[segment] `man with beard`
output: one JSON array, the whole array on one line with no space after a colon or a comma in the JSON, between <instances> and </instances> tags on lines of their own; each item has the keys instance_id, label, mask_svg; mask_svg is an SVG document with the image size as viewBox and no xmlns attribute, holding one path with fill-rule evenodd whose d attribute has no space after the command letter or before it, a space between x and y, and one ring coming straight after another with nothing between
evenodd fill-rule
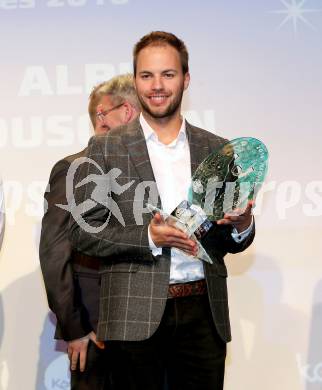
<instances>
[{"instance_id":1,"label":"man with beard","mask_svg":"<svg viewBox=\"0 0 322 390\"><path fill-rule=\"evenodd\" d=\"M66 180L69 168L77 158L86 156L86 149L81 152L65 158L56 163L51 172L48 189L45 194L45 198L48 208L43 218L40 245L40 260L50 308L55 313L57 320L56 338L63 338L68 344L68 353L71 365L71 388L76 390L109 389L108 378L109 355L103 343L96 340L96 329L98 320L100 287L99 260L72 250L67 232L69 213L56 205L67 203L66 194ZM90 96L89 107L89 113L96 135L106 134L110 129L131 122L139 114L139 105L133 83L133 76L129 74L118 76L95 87Z\"/></svg>"},{"instance_id":2,"label":"man with beard","mask_svg":"<svg viewBox=\"0 0 322 390\"><path fill-rule=\"evenodd\" d=\"M188 53L184 43L171 33L157 31L144 36L134 47L134 65L135 85L142 110L140 117L129 125L110 132L104 137L95 137L90 141L88 155L93 161L81 167L77 182L89 182L75 189L76 207L71 220L70 233L72 244L76 249L101 258L102 284L100 302L101 306L97 338L107 342L113 354L113 375L117 389L159 390L163 388L166 373L169 388L177 390L188 389L218 390L223 388L226 344L230 339L226 278L227 272L223 258L227 252L239 253L251 245L254 235L250 202L240 216L225 215L201 241L214 263L210 264L191 256L197 253L197 244L180 230L166 224L159 213L152 218L146 207L147 201L169 213L183 200L187 198L192 174L199 164L215 149L227 141L190 124L181 117L181 97L189 84ZM109 190L110 202L99 201L92 209L85 207L97 188L90 179L96 174L98 165L103 173L99 185ZM96 231L89 231L88 226L95 227ZM108 226L103 228L108 219Z\"/></svg>"}]
</instances>

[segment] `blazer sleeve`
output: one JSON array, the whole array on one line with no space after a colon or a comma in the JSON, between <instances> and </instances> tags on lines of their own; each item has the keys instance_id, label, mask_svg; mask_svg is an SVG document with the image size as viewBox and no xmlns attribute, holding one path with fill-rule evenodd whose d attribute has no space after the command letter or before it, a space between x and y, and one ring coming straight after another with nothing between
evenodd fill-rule
<instances>
[{"instance_id":1,"label":"blazer sleeve","mask_svg":"<svg viewBox=\"0 0 322 390\"><path fill-rule=\"evenodd\" d=\"M242 241L238 243L232 238L231 234L232 230L231 226L219 225L221 226L215 224L206 236L201 241L207 251L212 252L220 253L221 257L223 257L228 253L238 253L243 251L249 247L253 241L255 236L255 221L254 221L252 230L248 236Z\"/></svg>"},{"instance_id":2,"label":"blazer sleeve","mask_svg":"<svg viewBox=\"0 0 322 390\"><path fill-rule=\"evenodd\" d=\"M91 326L83 312L84 309L81 304L76 292L71 261L72 248L68 236L68 232L69 212L57 207L57 204L66 204L66 177L68 169L70 165L68 161L62 160L53 167L50 177L48 186L45 195L45 212L42 223L39 254L41 267L48 299L50 309L55 313L60 331L63 339L67 341L83 337L92 330Z\"/></svg>"},{"instance_id":3,"label":"blazer sleeve","mask_svg":"<svg viewBox=\"0 0 322 390\"><path fill-rule=\"evenodd\" d=\"M69 235L72 245L76 250L91 256L101 257L105 260L138 262L151 261L155 261L149 246L148 235L148 223L141 225L133 224L126 224L124 227L111 212L108 206L108 200L106 205L98 202L92 202L91 197L93 193L99 185L101 189L108 188L113 189L113 183L111 183L109 174L108 159L104 151L104 137L92 137L89 143L87 156L89 160L81 165L78 170L75 182L78 183L88 181L84 185L74 188L75 205L70 218ZM87 180L96 176L100 183L96 183ZM133 204L132 192L128 200L129 204ZM106 223L105 228L99 229ZM97 228L97 231L91 228Z\"/></svg>"},{"instance_id":4,"label":"blazer sleeve","mask_svg":"<svg viewBox=\"0 0 322 390\"><path fill-rule=\"evenodd\" d=\"M249 247L253 241L255 236L255 219L254 221L252 230L250 233L244 240L238 243L232 238L232 226L226 225L214 225L207 235L202 239L202 243L207 251L218 254L218 253L223 257L228 253L238 253L243 251ZM220 138L212 134L208 134L208 142L210 151L216 150L218 148L218 144L224 145L229 140L222 138ZM233 182L237 179L229 172L227 180Z\"/></svg>"}]
</instances>

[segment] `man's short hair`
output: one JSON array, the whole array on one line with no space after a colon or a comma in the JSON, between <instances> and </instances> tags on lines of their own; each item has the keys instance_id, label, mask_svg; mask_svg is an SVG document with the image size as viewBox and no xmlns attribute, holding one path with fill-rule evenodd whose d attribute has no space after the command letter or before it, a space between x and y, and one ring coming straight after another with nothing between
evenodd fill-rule
<instances>
[{"instance_id":1,"label":"man's short hair","mask_svg":"<svg viewBox=\"0 0 322 390\"><path fill-rule=\"evenodd\" d=\"M90 118L92 123L95 129L96 123L96 109L100 101L103 96L109 96L114 105L120 104L125 101L127 101L135 107L139 112L140 108L140 105L138 101L136 91L134 85L133 78L133 74L127 73L129 74L119 75L114 77L108 81L100 83L94 88L89 97L89 104L88 109Z\"/></svg>"},{"instance_id":2,"label":"man's short hair","mask_svg":"<svg viewBox=\"0 0 322 390\"><path fill-rule=\"evenodd\" d=\"M163 46L168 44L177 50L180 56L183 75L189 71L189 64L188 66L189 57L187 49L185 43L180 39L174 35L174 34L162 31L154 31L142 37L135 45L133 51L133 68L134 76L136 76L137 59L139 54L141 50L148 46Z\"/></svg>"}]
</instances>

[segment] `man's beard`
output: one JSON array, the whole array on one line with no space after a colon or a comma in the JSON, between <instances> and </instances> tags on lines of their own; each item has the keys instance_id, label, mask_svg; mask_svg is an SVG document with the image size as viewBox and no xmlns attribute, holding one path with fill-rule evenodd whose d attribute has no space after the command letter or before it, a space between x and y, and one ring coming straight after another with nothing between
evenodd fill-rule
<instances>
[{"instance_id":1,"label":"man's beard","mask_svg":"<svg viewBox=\"0 0 322 390\"><path fill-rule=\"evenodd\" d=\"M179 91L177 96L174 101L172 101L168 107L162 112L156 112L152 111L148 105L145 102L142 97L138 95L138 100L139 100L142 107L142 111L147 113L150 117L157 119L160 119L169 117L173 116L181 105L182 98L184 90L184 86L182 84L181 90Z\"/></svg>"}]
</instances>

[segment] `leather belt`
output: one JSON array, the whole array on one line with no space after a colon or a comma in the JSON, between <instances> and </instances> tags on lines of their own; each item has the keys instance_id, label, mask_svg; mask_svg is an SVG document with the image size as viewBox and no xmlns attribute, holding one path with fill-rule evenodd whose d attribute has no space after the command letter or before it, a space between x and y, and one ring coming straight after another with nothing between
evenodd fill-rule
<instances>
[{"instance_id":1,"label":"leather belt","mask_svg":"<svg viewBox=\"0 0 322 390\"><path fill-rule=\"evenodd\" d=\"M180 283L174 284L169 285L168 294L168 298L174 298L191 296L198 295L203 295L207 293L207 287L205 279L184 283Z\"/></svg>"},{"instance_id":2,"label":"leather belt","mask_svg":"<svg viewBox=\"0 0 322 390\"><path fill-rule=\"evenodd\" d=\"M96 257L89 256L85 254L78 252L73 252L72 256L72 260L73 264L76 264L82 267L83 267L98 271L100 268L101 263L101 259Z\"/></svg>"}]
</instances>

